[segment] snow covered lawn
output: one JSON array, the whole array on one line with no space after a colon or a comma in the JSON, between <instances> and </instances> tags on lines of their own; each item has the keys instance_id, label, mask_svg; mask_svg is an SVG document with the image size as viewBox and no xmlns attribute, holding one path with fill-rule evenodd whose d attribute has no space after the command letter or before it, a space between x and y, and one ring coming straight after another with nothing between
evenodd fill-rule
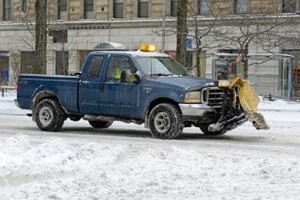
<instances>
[{"instance_id":1,"label":"snow covered lawn","mask_svg":"<svg viewBox=\"0 0 300 200\"><path fill-rule=\"evenodd\" d=\"M190 199L291 199L300 199L300 103L282 101L268 102L261 102L260 110L267 120L272 129L266 131L258 132L248 123L237 129L219 138L211 138L200 135L200 131L195 128L186 129L183 138L176 140L162 140L152 139L147 133L143 127L130 124L116 123L105 132L87 132L88 128L72 131L73 122L67 122L65 131L61 133L50 133L41 132L35 127L29 130L20 130L24 124L31 123L30 117L20 116L27 112L15 108L13 102L14 94L8 95L4 98L0 97L0 121L7 119L5 127L0 128L0 200L11 200L76 199L80 200L129 199L175 200ZM128 130L126 134L113 134L123 129ZM79 122L76 126L88 127L86 122ZM5 130L13 130L12 134Z\"/></svg>"}]
</instances>

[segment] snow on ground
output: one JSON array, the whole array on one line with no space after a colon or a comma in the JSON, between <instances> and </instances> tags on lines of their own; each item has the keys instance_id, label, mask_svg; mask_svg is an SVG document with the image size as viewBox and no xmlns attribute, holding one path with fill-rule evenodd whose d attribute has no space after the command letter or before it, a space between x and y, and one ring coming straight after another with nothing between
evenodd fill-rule
<instances>
[{"instance_id":1,"label":"snow on ground","mask_svg":"<svg viewBox=\"0 0 300 200\"><path fill-rule=\"evenodd\" d=\"M0 199L6 200L35 199L76 199L80 200L113 199L151 199L155 200L164 199L176 200L189 199L281 199L300 199L300 145L299 131L300 125L300 103L278 100L273 102L267 101L261 102L259 109L267 120L271 128L272 136L249 136L248 132L256 132L249 123L218 139L207 139L159 140L148 137L138 137L91 135L87 136L74 133L54 134L50 137L42 132L39 137L17 131L9 137L0 135ZM12 124L18 122L26 112L15 107L13 101L16 95L12 92L6 94L5 98L0 97L0 114L15 120ZM294 137L293 141L289 141L286 147L285 139L277 140L282 135L276 135L276 132ZM125 127L129 129L134 126L116 123L111 129ZM187 132L195 133L196 128L189 128ZM144 129L140 126L134 127L143 133Z\"/></svg>"}]
</instances>

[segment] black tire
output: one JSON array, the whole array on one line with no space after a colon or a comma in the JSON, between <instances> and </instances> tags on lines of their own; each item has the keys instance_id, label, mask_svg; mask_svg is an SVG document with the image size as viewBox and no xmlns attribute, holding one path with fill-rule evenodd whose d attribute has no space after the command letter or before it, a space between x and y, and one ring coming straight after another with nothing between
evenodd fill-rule
<instances>
[{"instance_id":1,"label":"black tire","mask_svg":"<svg viewBox=\"0 0 300 200\"><path fill-rule=\"evenodd\" d=\"M107 128L111 126L113 122L111 121L89 121L89 124L94 128L104 128L102 129Z\"/></svg>"},{"instance_id":2,"label":"black tire","mask_svg":"<svg viewBox=\"0 0 300 200\"><path fill-rule=\"evenodd\" d=\"M163 104L159 104L152 109L149 116L149 125L152 136L156 138L163 139L172 139L176 138L182 133L183 127L182 119L182 115L178 107L172 104L168 103L161 103Z\"/></svg>"},{"instance_id":3,"label":"black tire","mask_svg":"<svg viewBox=\"0 0 300 200\"><path fill-rule=\"evenodd\" d=\"M210 124L201 124L199 127L202 132L206 135L216 136L223 135L228 131L221 130L219 131L209 131L208 128Z\"/></svg>"},{"instance_id":4,"label":"black tire","mask_svg":"<svg viewBox=\"0 0 300 200\"><path fill-rule=\"evenodd\" d=\"M36 121L37 125L41 130L45 131L54 132L59 131L62 127L66 118L63 110L58 101L59 100L53 99L45 99L40 102L37 104L35 115L36 113Z\"/></svg>"}]
</instances>

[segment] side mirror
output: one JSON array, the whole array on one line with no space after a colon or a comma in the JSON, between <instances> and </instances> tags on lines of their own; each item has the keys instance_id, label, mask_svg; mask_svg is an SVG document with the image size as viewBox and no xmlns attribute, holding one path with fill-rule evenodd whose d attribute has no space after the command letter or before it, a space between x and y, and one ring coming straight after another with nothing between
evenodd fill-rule
<instances>
[{"instance_id":1,"label":"side mirror","mask_svg":"<svg viewBox=\"0 0 300 200\"><path fill-rule=\"evenodd\" d=\"M122 70L120 79L122 83L123 82L132 83L138 84L140 82L141 78L140 72L138 71L134 74L131 73L129 69L124 69L126 70Z\"/></svg>"},{"instance_id":2,"label":"side mirror","mask_svg":"<svg viewBox=\"0 0 300 200\"><path fill-rule=\"evenodd\" d=\"M132 75L129 69L124 69L126 70L122 70L120 77L121 82L130 82L130 76Z\"/></svg>"},{"instance_id":3,"label":"side mirror","mask_svg":"<svg viewBox=\"0 0 300 200\"><path fill-rule=\"evenodd\" d=\"M141 74L138 70L134 75L133 73L133 78L132 82L137 84L140 83L141 79Z\"/></svg>"}]
</instances>

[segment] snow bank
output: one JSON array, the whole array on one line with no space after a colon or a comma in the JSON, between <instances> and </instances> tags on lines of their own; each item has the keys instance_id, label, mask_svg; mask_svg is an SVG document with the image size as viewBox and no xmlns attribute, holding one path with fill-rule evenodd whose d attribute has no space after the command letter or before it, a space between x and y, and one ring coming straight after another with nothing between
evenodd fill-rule
<instances>
[{"instance_id":1,"label":"snow bank","mask_svg":"<svg viewBox=\"0 0 300 200\"><path fill-rule=\"evenodd\" d=\"M249 132L254 129L251 124L247 123L241 127L235 130L232 135L226 136L222 139L190 141L182 140L169 141L157 140L143 137L136 139L123 136L116 141L107 133L105 141L92 136L92 135L83 141L79 134L71 140L67 137L48 137L44 135L46 139L33 135L17 134L19 130L9 137L0 137L0 199L7 200L75 199L81 200L110 199L138 200L145 199L155 200L210 199L296 199L300 194L300 167L298 137L294 136L295 143L285 138L281 141L277 141L275 136L263 143L270 136L249 136ZM277 130L289 136L291 130L299 135L300 119L300 104L280 100L272 102L268 101L262 101L258 110L264 115L271 128L269 131ZM24 112L14 106L15 93L7 92L4 98L0 96L0 114L4 116L24 114ZM251 142L246 142L252 138L256 139ZM130 131L132 127L125 127ZM284 146L287 142L291 146ZM240 133L245 134L239 138ZM269 133L267 130L261 133ZM243 129L247 132L239 131ZM273 139L276 143L272 143Z\"/></svg>"},{"instance_id":2,"label":"snow bank","mask_svg":"<svg viewBox=\"0 0 300 200\"><path fill-rule=\"evenodd\" d=\"M24 115L27 113L31 113L31 111L19 109L15 104L14 101L16 98L16 91L14 90L9 90L5 93L4 97L0 96L0 114L11 115Z\"/></svg>"},{"instance_id":3,"label":"snow bank","mask_svg":"<svg viewBox=\"0 0 300 200\"><path fill-rule=\"evenodd\" d=\"M269 154L267 149L263 154L257 154L242 150L238 152L234 151L211 150L203 148L188 147L184 148L170 145L154 147L150 145L140 146L135 146L131 144L111 144L103 143L71 144L61 139L56 138L46 142L33 142L29 136L20 134L9 138L1 138L0 161L0 199L120 199L173 199L262 199L293 199L300 192L296 186L300 181L300 165L298 156Z\"/></svg>"}]
</instances>

